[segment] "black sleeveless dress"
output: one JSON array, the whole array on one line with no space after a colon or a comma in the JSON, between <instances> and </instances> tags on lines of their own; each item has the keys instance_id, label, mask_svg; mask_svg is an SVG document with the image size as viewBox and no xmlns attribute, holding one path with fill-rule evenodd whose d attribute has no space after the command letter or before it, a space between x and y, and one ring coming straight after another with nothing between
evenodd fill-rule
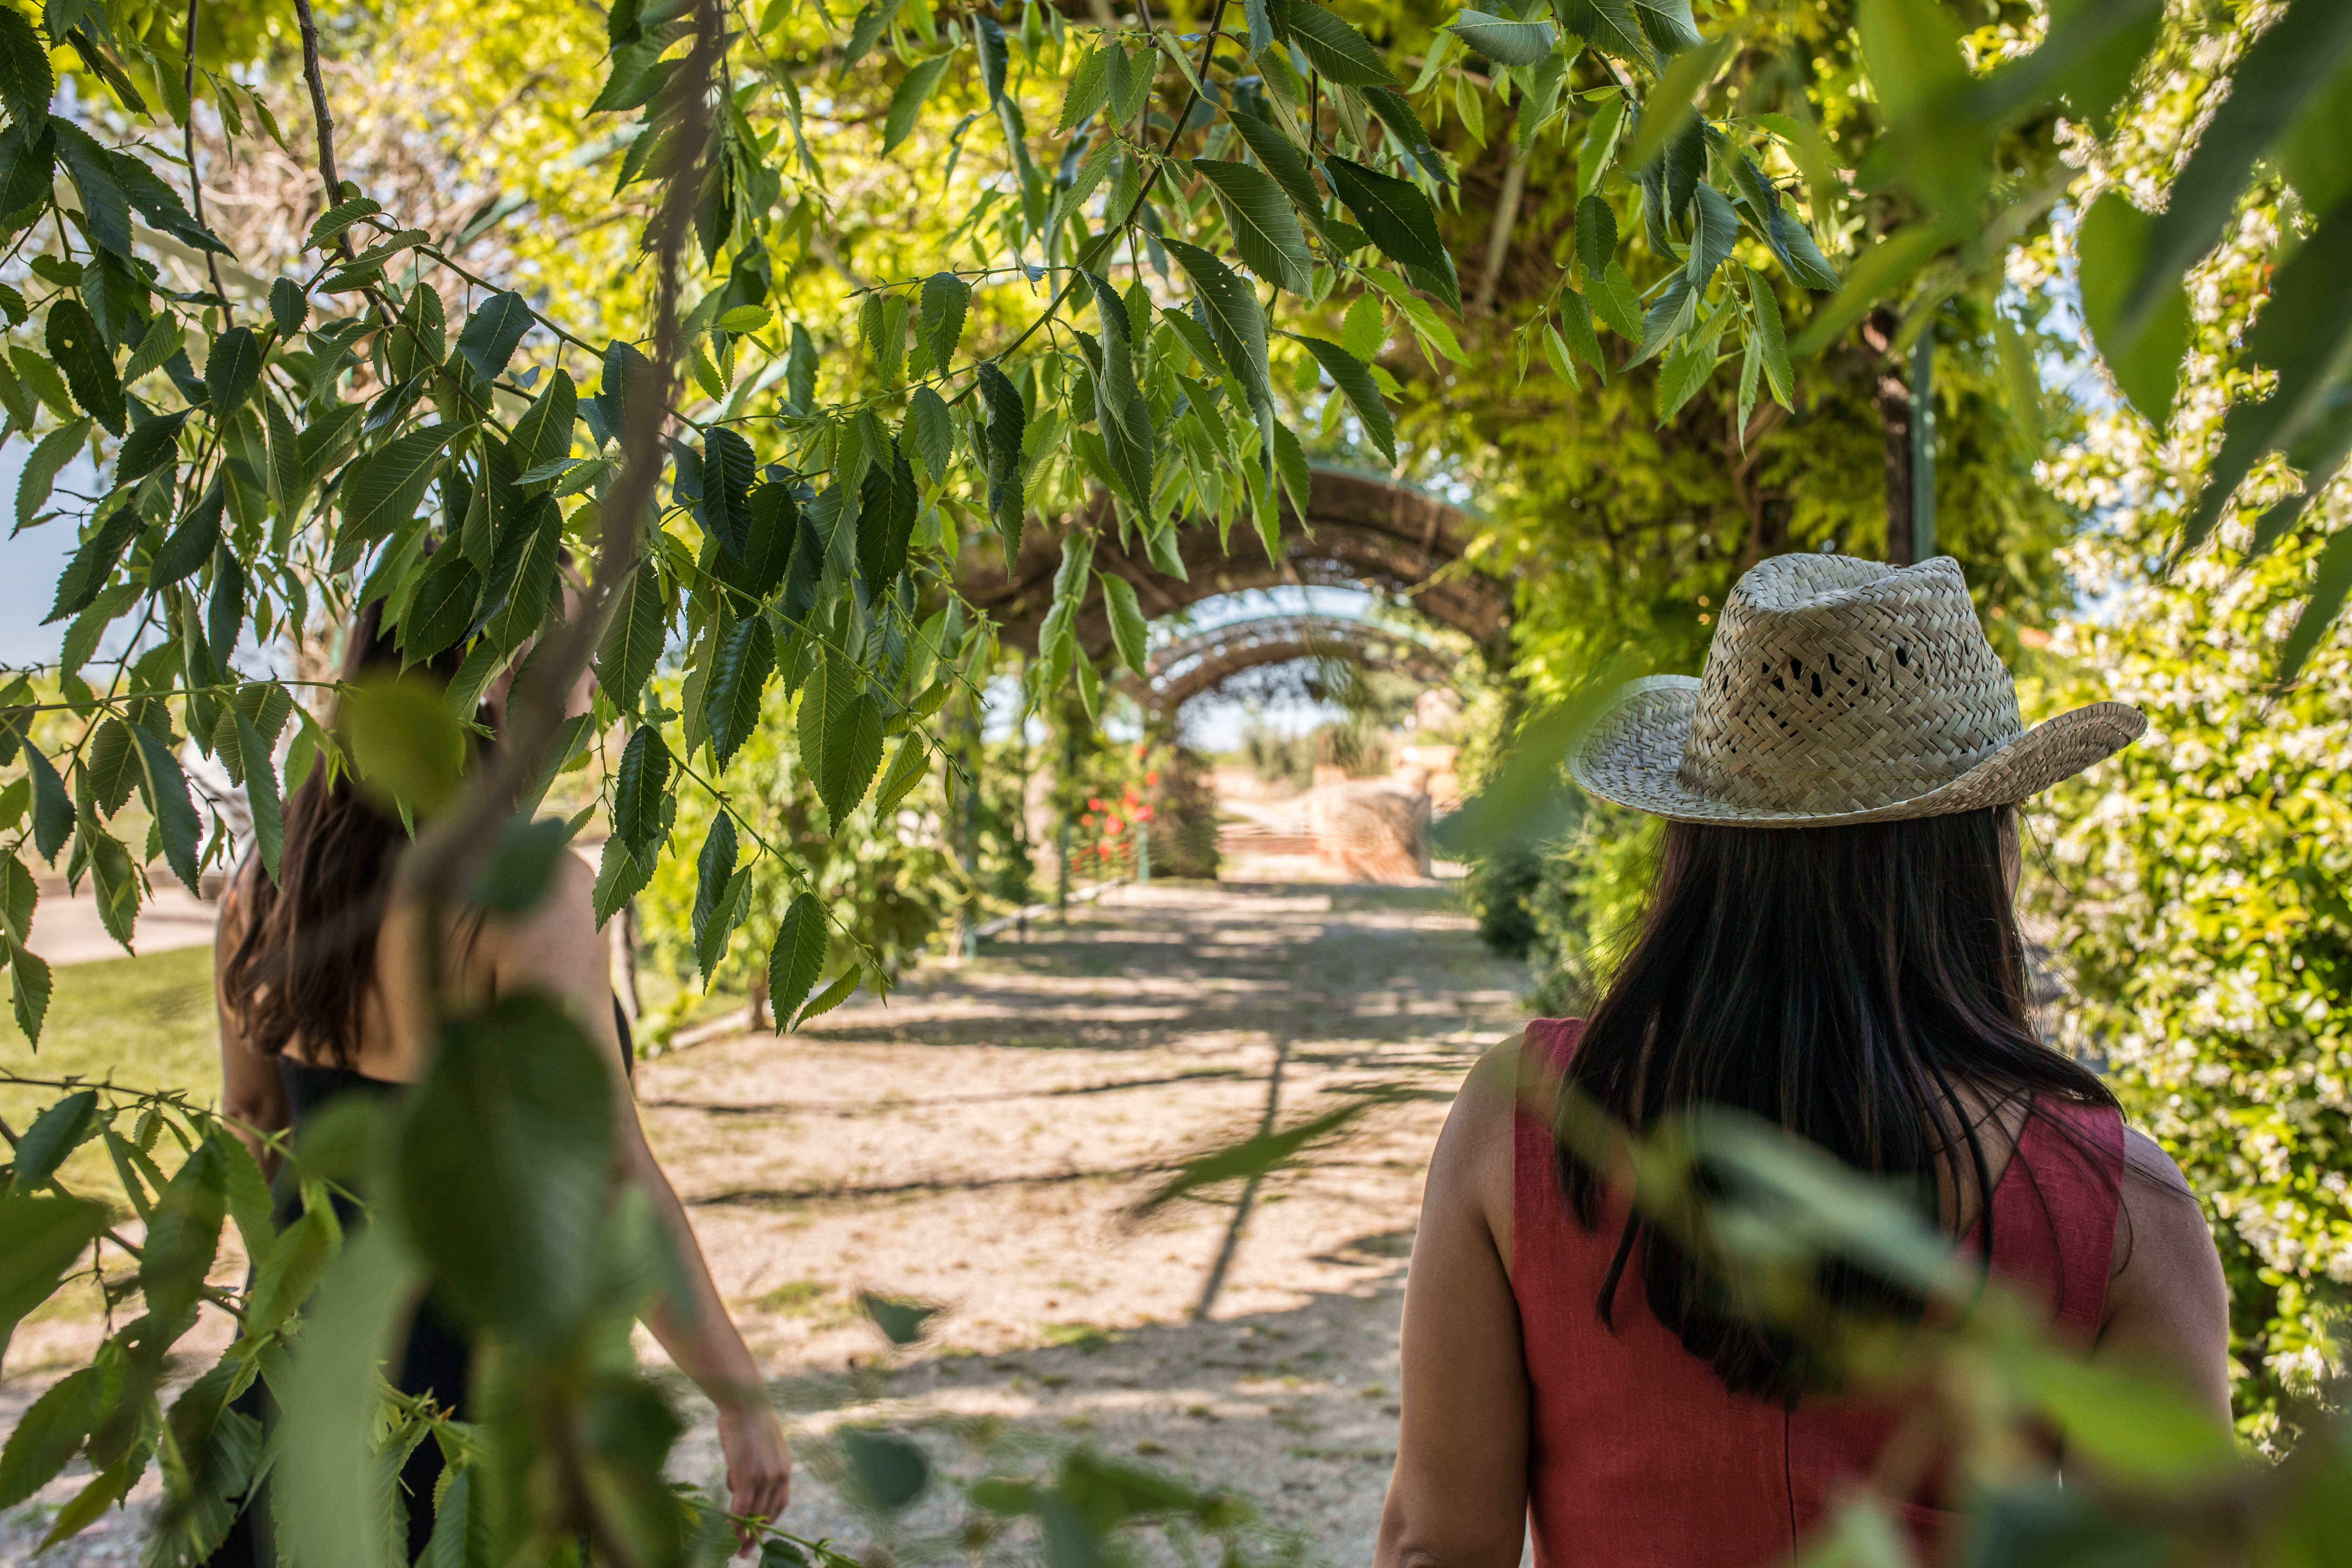
<instances>
[{"instance_id":1,"label":"black sleeveless dress","mask_svg":"<svg viewBox=\"0 0 2352 1568\"><path fill-rule=\"evenodd\" d=\"M429 1394L457 1420L468 1419L471 1345L458 1326L439 1310L428 1296L418 1303L397 1367L385 1368L390 1383L404 1394ZM412 1087L405 1083L375 1079L347 1068L318 1066L280 1056L278 1066L288 1097L291 1129L298 1131L327 1105L347 1094L393 1097ZM274 1568L277 1562L265 1483L245 1498L226 1536L206 1561L208 1568ZM435 1523L433 1499L445 1465L437 1444L429 1439L418 1446L400 1472L408 1514L408 1562L417 1562L429 1542ZM275 1414L264 1385L257 1381L232 1406L267 1423ZM289 1180L279 1182L275 1218L281 1230L301 1214L299 1187ZM634 1071L634 1050L628 1020L615 997L614 1010L625 1063ZM339 1195L334 1200L338 1217L347 1232L365 1218L356 1206Z\"/></svg>"}]
</instances>

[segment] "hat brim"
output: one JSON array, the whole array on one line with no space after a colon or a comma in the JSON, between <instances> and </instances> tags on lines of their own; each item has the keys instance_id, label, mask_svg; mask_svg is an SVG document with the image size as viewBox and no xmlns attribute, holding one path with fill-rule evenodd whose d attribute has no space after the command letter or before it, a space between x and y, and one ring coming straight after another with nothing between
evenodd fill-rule
<instances>
[{"instance_id":1,"label":"hat brim","mask_svg":"<svg viewBox=\"0 0 2352 1568\"><path fill-rule=\"evenodd\" d=\"M1823 813L1757 807L1726 801L1694 789L1680 774L1700 688L1699 679L1685 676L1659 676L1634 682L1617 695L1569 753L1569 772L1587 791L1605 800L1674 821L1768 826L1857 825L1952 814L2021 802L2109 757L2145 732L2146 720L2138 710L2123 702L2101 702L2076 709L2034 726L1951 780L1920 795L1860 809Z\"/></svg>"}]
</instances>

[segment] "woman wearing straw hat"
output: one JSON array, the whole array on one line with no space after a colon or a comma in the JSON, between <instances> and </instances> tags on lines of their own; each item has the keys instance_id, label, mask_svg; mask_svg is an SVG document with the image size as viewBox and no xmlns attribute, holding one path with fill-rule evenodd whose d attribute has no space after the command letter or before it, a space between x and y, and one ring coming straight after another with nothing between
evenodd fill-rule
<instances>
[{"instance_id":1,"label":"woman wearing straw hat","mask_svg":"<svg viewBox=\"0 0 2352 1568\"><path fill-rule=\"evenodd\" d=\"M2029 730L1949 558L1899 570L1844 557L1791 553L1750 570L1727 598L1702 678L1654 677L1621 692L1571 752L1570 771L1590 793L1668 820L1648 918L1590 1019L1530 1024L1521 1051L1494 1053L1473 1072L1434 1152L1406 1292L1402 1442L1380 1537L1381 1568L1513 1568L1531 1523L1538 1568L1736 1568L1786 1561L1840 1497L1876 1482L1931 1552L1946 1518L1901 1395L1838 1390L1803 1341L1736 1313L1727 1289L1624 1201L1621 1173L1586 1164L1528 1109L1564 1086L1637 1135L1680 1110L1718 1106L1775 1122L1861 1171L1909 1184L1923 1213L2042 1313L2061 1342L2169 1377L2227 1421L2227 1293L2210 1237L2179 1172L2151 1142L2123 1128L2114 1097L2090 1071L2040 1041L2011 900L2020 860L2014 805L2127 745L2146 726L2134 708L2095 703ZM1916 1318L1918 1300L1843 1265L1822 1274L1824 1310Z\"/></svg>"}]
</instances>

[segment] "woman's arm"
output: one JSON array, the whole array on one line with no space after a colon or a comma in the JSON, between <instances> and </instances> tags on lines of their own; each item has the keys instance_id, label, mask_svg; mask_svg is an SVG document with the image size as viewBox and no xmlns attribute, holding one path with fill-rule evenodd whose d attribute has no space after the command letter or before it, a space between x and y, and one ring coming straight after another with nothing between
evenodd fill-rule
<instances>
[{"instance_id":1,"label":"woman's arm","mask_svg":"<svg viewBox=\"0 0 2352 1568\"><path fill-rule=\"evenodd\" d=\"M2208 1223L2187 1181L2160 1146L2142 1132L2127 1129L2115 1258L2105 1319L2094 1356L2162 1373L2227 1423L2230 1419L2228 1287Z\"/></svg>"},{"instance_id":2,"label":"woman's arm","mask_svg":"<svg viewBox=\"0 0 2352 1568\"><path fill-rule=\"evenodd\" d=\"M244 936L247 913L243 889L253 873L250 862L232 878L221 899L215 942L215 1001L223 1073L222 1115L255 1156L266 1176L275 1176L278 1152L264 1141L268 1135L284 1131L289 1125L290 1112L277 1060L254 1049L228 1000L222 982L228 961Z\"/></svg>"},{"instance_id":3,"label":"woman's arm","mask_svg":"<svg viewBox=\"0 0 2352 1568\"><path fill-rule=\"evenodd\" d=\"M789 1499L792 1460L781 1423L767 1397L764 1377L725 1308L682 1205L646 1142L627 1079L613 1014L609 950L593 918L593 873L578 857L566 854L541 906L521 922L501 928L495 961L496 990L536 989L564 1000L612 1063L624 1111L617 1121L624 1171L646 1189L673 1241L693 1303L691 1316L680 1316L666 1302L647 1318L648 1326L673 1360L718 1406L733 1513L774 1519Z\"/></svg>"},{"instance_id":4,"label":"woman's arm","mask_svg":"<svg viewBox=\"0 0 2352 1568\"><path fill-rule=\"evenodd\" d=\"M1406 1289L1402 1346L1402 1415L1397 1463L1383 1512L1376 1556L1378 1568L1517 1568L1522 1549L1527 1505L1529 1401L1518 1318L1506 1263L1509 1244L1516 1048L1491 1051L1468 1076L1433 1155Z\"/></svg>"}]
</instances>

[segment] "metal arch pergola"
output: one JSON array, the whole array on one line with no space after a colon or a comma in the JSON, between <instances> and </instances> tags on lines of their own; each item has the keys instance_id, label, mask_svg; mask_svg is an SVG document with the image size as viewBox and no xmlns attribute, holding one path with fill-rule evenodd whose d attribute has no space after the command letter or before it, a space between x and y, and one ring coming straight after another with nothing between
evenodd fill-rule
<instances>
[{"instance_id":1,"label":"metal arch pergola","mask_svg":"<svg viewBox=\"0 0 2352 1568\"><path fill-rule=\"evenodd\" d=\"M1435 685L1450 677L1454 657L1392 626L1340 616L1312 615L1272 615L1228 622L1181 637L1152 653L1143 680L1126 682L1147 706L1165 715L1247 669L1315 658L1334 658L1399 671Z\"/></svg>"},{"instance_id":2,"label":"metal arch pergola","mask_svg":"<svg viewBox=\"0 0 2352 1568\"><path fill-rule=\"evenodd\" d=\"M1396 596L1440 626L1460 632L1489 654L1499 654L1508 640L1512 584L1473 566L1465 557L1474 521L1463 510L1406 484L1320 465L1313 469L1305 515L1284 504L1283 559L1273 562L1245 527L1235 528L1229 550L1213 523L1198 520L1180 526L1176 538L1183 575L1164 572L1150 561L1139 538L1125 549L1108 527L1098 534L1093 565L1133 584L1145 616L1157 620L1210 598L1256 589L1304 585L1371 589ZM972 552L958 583L966 600L995 618L1005 644L1034 652L1060 563L1061 531L1032 522L1011 570L985 545ZM1080 647L1097 660L1110 649L1110 631L1099 597L1090 596L1074 628Z\"/></svg>"}]
</instances>

